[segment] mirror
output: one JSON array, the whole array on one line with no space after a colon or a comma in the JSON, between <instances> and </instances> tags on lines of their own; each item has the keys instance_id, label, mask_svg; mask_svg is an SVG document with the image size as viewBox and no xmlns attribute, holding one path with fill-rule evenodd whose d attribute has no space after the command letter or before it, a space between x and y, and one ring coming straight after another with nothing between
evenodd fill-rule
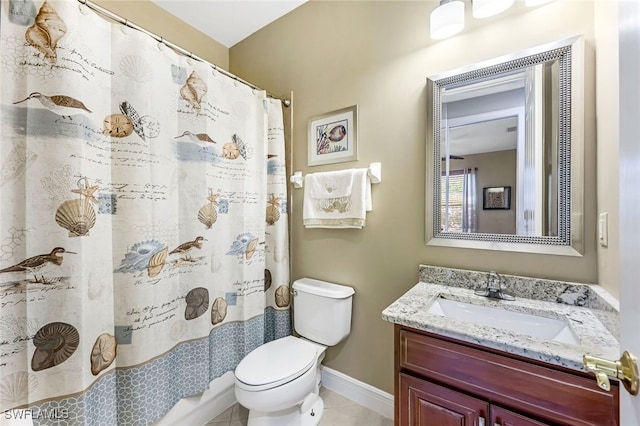
<instances>
[{"instance_id":1,"label":"mirror","mask_svg":"<svg viewBox=\"0 0 640 426\"><path fill-rule=\"evenodd\" d=\"M582 173L583 80L582 39L575 37L427 78L428 98L432 103L427 119L427 244L432 245L533 252L579 256L582 251L583 178Z\"/></svg>"}]
</instances>

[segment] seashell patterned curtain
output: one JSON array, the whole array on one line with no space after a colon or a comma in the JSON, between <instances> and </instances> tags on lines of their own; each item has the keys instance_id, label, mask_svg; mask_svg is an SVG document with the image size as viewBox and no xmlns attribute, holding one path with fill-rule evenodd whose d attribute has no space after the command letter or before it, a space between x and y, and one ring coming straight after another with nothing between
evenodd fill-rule
<instances>
[{"instance_id":1,"label":"seashell patterned curtain","mask_svg":"<svg viewBox=\"0 0 640 426\"><path fill-rule=\"evenodd\" d=\"M161 418L179 399L204 391L212 380L233 369L246 353L267 341L290 334L287 216L283 113L280 103L207 67L181 56L144 34L103 19L74 0L1 0L0 54L1 58L0 129L0 405L5 418L26 410L35 424L144 425Z\"/></svg>"}]
</instances>

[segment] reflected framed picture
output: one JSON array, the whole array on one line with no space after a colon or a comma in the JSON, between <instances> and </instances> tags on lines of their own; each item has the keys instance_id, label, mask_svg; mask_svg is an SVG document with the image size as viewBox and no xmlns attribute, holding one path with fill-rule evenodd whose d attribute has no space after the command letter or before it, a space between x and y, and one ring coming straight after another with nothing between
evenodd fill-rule
<instances>
[{"instance_id":1,"label":"reflected framed picture","mask_svg":"<svg viewBox=\"0 0 640 426\"><path fill-rule=\"evenodd\" d=\"M309 121L308 126L308 166L312 166L343 162L354 161L358 160L357 134L358 116L358 106L355 105L341 109L333 111L320 115L312 117Z\"/></svg>"},{"instance_id":2,"label":"reflected framed picture","mask_svg":"<svg viewBox=\"0 0 640 426\"><path fill-rule=\"evenodd\" d=\"M509 210L511 206L510 207L511 190L511 186L503 186L499 187L483 187L483 210Z\"/></svg>"}]
</instances>

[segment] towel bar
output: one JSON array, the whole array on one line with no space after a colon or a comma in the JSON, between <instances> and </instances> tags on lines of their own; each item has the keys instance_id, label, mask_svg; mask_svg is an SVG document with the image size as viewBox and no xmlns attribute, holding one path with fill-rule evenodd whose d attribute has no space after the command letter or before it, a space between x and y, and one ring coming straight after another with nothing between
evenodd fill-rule
<instances>
[{"instance_id":1,"label":"towel bar","mask_svg":"<svg viewBox=\"0 0 640 426\"><path fill-rule=\"evenodd\" d=\"M369 164L368 170L368 174L370 178L371 183L380 183L382 174L381 169L381 162L375 162ZM294 188L298 189L303 187L303 176L301 171L296 171L290 178L290 182L292 183Z\"/></svg>"}]
</instances>

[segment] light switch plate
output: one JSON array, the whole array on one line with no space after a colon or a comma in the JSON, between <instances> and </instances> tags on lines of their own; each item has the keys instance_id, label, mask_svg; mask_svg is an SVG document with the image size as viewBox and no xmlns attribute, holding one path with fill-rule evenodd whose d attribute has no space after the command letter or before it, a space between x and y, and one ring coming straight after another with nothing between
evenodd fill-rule
<instances>
[{"instance_id":1,"label":"light switch plate","mask_svg":"<svg viewBox=\"0 0 640 426\"><path fill-rule=\"evenodd\" d=\"M604 247L608 247L608 213L604 212L605 213L600 213L599 217L598 230L598 236L600 245Z\"/></svg>"}]
</instances>

